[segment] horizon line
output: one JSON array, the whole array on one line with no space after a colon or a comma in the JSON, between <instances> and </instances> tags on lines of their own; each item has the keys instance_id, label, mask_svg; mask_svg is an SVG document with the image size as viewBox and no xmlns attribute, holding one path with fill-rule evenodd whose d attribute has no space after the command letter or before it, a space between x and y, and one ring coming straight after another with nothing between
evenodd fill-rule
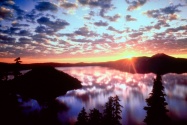
<instances>
[{"instance_id":1,"label":"horizon line","mask_svg":"<svg viewBox=\"0 0 187 125\"><path fill-rule=\"evenodd\" d=\"M25 57L21 58L22 63L20 64L35 64L50 63L57 63L61 64L59 63L64 64L72 64L85 63L89 64L94 63L102 63L107 62L116 61L124 59L128 59L128 60L130 59L142 57L153 57L153 56L161 54L169 56L175 58L180 58L187 59L187 57L175 55L171 54L171 55L163 53L158 53L154 54L150 56L146 55L142 56L138 56L126 57L114 59L109 60L97 61L91 61L93 62L89 61L69 62L52 61L39 61L33 62L35 61L28 62L27 60L27 62L22 59L36 60L34 59L29 59L31 58ZM10 61L1 61L0 62L1 63L14 64L14 59L16 59L12 57L7 59ZM54 59L48 58L43 59L46 60L62 60L60 59L52 58ZM73 58L70 58L70 60L73 60ZM6 60L6 58L2 58L4 59ZM38 60L40 59L35 59L37 60ZM96 56L95 58L97 58ZM1 57L0 59L2 59Z\"/></svg>"}]
</instances>

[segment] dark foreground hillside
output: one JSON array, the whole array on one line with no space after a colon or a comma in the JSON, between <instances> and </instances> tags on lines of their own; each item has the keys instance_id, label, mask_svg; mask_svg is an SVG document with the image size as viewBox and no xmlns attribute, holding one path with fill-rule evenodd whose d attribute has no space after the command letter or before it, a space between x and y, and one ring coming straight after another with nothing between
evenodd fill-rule
<instances>
[{"instance_id":1,"label":"dark foreground hillside","mask_svg":"<svg viewBox=\"0 0 187 125\"><path fill-rule=\"evenodd\" d=\"M59 71L52 67L48 66L40 66L42 67L35 68L30 71L23 76L17 78L13 80L11 84L14 84L14 87L16 92L21 94L22 95L39 100L45 101L53 99L58 96L63 95L68 91L71 90L81 88L81 82L77 79L63 72Z\"/></svg>"},{"instance_id":2,"label":"dark foreground hillside","mask_svg":"<svg viewBox=\"0 0 187 125\"><path fill-rule=\"evenodd\" d=\"M67 91L80 88L82 87L81 82L75 78L74 78L67 74L57 70L55 68L48 66L38 67L33 69L24 75L16 77L14 80L4 81L1 80L0 85L0 101L1 99L0 108L0 112L1 116L0 120L0 124L5 125L17 124L22 125L58 125L57 114L57 110L68 110L68 107L64 104L59 103L54 99L58 96L64 95ZM25 112L24 109L28 109Z\"/></svg>"}]
</instances>

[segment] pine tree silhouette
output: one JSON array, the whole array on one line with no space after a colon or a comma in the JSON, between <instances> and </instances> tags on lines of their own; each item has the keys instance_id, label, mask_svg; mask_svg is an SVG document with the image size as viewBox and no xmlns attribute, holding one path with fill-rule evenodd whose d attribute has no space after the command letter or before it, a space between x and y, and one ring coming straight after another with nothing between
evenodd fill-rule
<instances>
[{"instance_id":1,"label":"pine tree silhouette","mask_svg":"<svg viewBox=\"0 0 187 125\"><path fill-rule=\"evenodd\" d=\"M14 76L15 78L21 75L20 70L21 62L22 62L20 57L19 57L14 60L15 62Z\"/></svg>"},{"instance_id":2,"label":"pine tree silhouette","mask_svg":"<svg viewBox=\"0 0 187 125\"><path fill-rule=\"evenodd\" d=\"M162 82L161 75L157 74L156 79L154 79L154 83L152 91L150 94L150 97L146 99L147 105L147 106L143 109L147 111L147 115L144 120L145 123L147 123L147 125L166 125L169 119L169 117L167 115L168 110L166 108L167 103L164 97L165 95L163 91L164 91L164 86L163 88Z\"/></svg>"},{"instance_id":3,"label":"pine tree silhouette","mask_svg":"<svg viewBox=\"0 0 187 125\"><path fill-rule=\"evenodd\" d=\"M113 97L109 97L108 100L108 102L106 102L104 111L103 112L103 122L108 125L114 125L114 117L113 113L114 109L113 102Z\"/></svg>"},{"instance_id":4,"label":"pine tree silhouette","mask_svg":"<svg viewBox=\"0 0 187 125\"><path fill-rule=\"evenodd\" d=\"M94 108L95 109L90 110L88 124L91 125L102 125L102 121L101 123L102 119L102 113L99 112L99 110Z\"/></svg>"},{"instance_id":5,"label":"pine tree silhouette","mask_svg":"<svg viewBox=\"0 0 187 125\"><path fill-rule=\"evenodd\" d=\"M120 101L118 96L117 95L114 97L109 97L108 101L105 105L105 108L103 114L103 118L104 124L111 125L121 125L120 120L121 118L122 120L120 113L121 115L122 110L121 109L122 106L119 104L119 100Z\"/></svg>"},{"instance_id":6,"label":"pine tree silhouette","mask_svg":"<svg viewBox=\"0 0 187 125\"><path fill-rule=\"evenodd\" d=\"M115 125L121 125L120 120L122 119L121 114L122 110L121 109L122 107L119 102L120 101L118 96L117 95L113 98L114 100L113 99L114 103L113 101L114 105L113 103L114 107L114 121Z\"/></svg>"},{"instance_id":7,"label":"pine tree silhouette","mask_svg":"<svg viewBox=\"0 0 187 125\"><path fill-rule=\"evenodd\" d=\"M76 121L75 125L88 125L88 118L87 111L86 113L84 106L79 114L78 113L77 122Z\"/></svg>"},{"instance_id":8,"label":"pine tree silhouette","mask_svg":"<svg viewBox=\"0 0 187 125\"><path fill-rule=\"evenodd\" d=\"M99 111L99 110L94 108L93 110L90 110L90 112L88 116L87 115L86 110L85 112L84 106L78 116L77 120L76 125L121 125L120 120L122 119L121 116L121 111L122 113L121 107L122 107L119 102L120 101L118 96L117 95L114 97L110 97L108 98L108 102L105 103L104 111L103 112L103 116Z\"/></svg>"}]
</instances>

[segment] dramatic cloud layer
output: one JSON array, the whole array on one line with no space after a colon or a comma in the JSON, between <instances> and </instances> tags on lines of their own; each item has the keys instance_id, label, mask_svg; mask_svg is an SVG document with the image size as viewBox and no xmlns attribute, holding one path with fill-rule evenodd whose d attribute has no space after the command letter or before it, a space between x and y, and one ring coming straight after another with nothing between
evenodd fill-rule
<instances>
[{"instance_id":1,"label":"dramatic cloud layer","mask_svg":"<svg viewBox=\"0 0 187 125\"><path fill-rule=\"evenodd\" d=\"M148 0L136 0L134 1L126 0L127 3L130 4L130 5L127 10L132 11L144 5L147 1Z\"/></svg>"},{"instance_id":2,"label":"dramatic cloud layer","mask_svg":"<svg viewBox=\"0 0 187 125\"><path fill-rule=\"evenodd\" d=\"M48 2L39 2L38 5L35 6L36 10L41 11L57 11L58 9L58 8L55 4Z\"/></svg>"},{"instance_id":3,"label":"dramatic cloud layer","mask_svg":"<svg viewBox=\"0 0 187 125\"><path fill-rule=\"evenodd\" d=\"M31 0L26 1L19 0L0 0L0 59L7 62L18 56L32 60L35 62L55 61L70 62L84 62L103 61L114 60L134 56L150 56L156 53L160 52L173 55L179 57L187 57L187 24L187 19L186 15L187 11L187 0L173 1L167 0L163 1L143 0L120 0L122 1L111 0Z\"/></svg>"}]
</instances>

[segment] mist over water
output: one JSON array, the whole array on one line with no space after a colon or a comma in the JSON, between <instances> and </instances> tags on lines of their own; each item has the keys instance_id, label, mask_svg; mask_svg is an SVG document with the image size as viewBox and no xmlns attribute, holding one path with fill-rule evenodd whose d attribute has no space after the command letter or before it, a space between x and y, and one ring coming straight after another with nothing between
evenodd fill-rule
<instances>
[{"instance_id":1,"label":"mist over water","mask_svg":"<svg viewBox=\"0 0 187 125\"><path fill-rule=\"evenodd\" d=\"M102 110L104 105L107 101L109 96L113 96L118 95L120 99L120 104L123 106L122 111L122 121L123 125L134 124L144 124L143 120L147 114L143 108L146 104L145 99L149 97L149 93L151 92L153 84L153 78L156 78L155 74L150 73L148 74L133 74L112 69L101 67L96 66L92 67L78 67L56 68L78 79L82 82L83 87L81 89L70 91L64 96L59 96L57 99L61 102L65 103L69 108L68 112L59 111L58 116L62 123L67 120L73 123L76 121L77 116L83 106L84 106L87 111L90 109L95 108ZM183 119L187 118L187 85L187 74L177 74L171 73L163 76L162 79L165 89L166 97L166 101L168 102L169 116L176 119Z\"/></svg>"}]
</instances>

